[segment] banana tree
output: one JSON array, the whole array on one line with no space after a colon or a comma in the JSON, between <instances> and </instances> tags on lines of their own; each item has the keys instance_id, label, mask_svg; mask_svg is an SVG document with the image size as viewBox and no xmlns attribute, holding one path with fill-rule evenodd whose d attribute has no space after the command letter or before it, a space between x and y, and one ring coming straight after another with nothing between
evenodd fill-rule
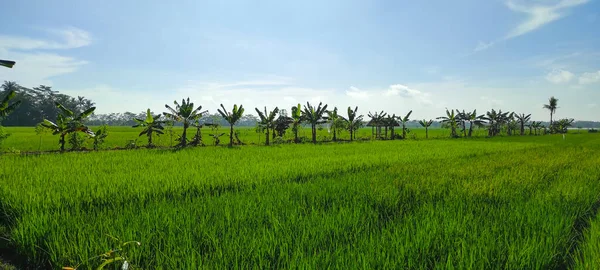
<instances>
[{"instance_id":1,"label":"banana tree","mask_svg":"<svg viewBox=\"0 0 600 270\"><path fill-rule=\"evenodd\" d=\"M16 63L15 61L5 60L0 60L0 66L3 66L9 68L13 68L13 67Z\"/></svg>"},{"instance_id":2,"label":"banana tree","mask_svg":"<svg viewBox=\"0 0 600 270\"><path fill-rule=\"evenodd\" d=\"M355 131L359 129L362 124L363 119L363 115L357 115L358 106L357 108L356 106L354 110L353 111L351 107L348 107L347 112L347 118L340 116L342 120L346 122L346 129L349 131L350 135L350 139L352 142L355 136Z\"/></svg>"},{"instance_id":3,"label":"banana tree","mask_svg":"<svg viewBox=\"0 0 600 270\"><path fill-rule=\"evenodd\" d=\"M56 107L59 109L59 114L58 114L56 123L53 122L46 119L44 119L41 125L46 128L52 131L54 135L60 135L59 143L60 145L60 151L63 152L65 144L65 136L77 132L82 132L87 134L92 137L95 136L94 132L89 129L84 123L87 117L88 117L95 111L96 107L92 107L81 113L77 114L63 106L61 103L55 102Z\"/></svg>"},{"instance_id":4,"label":"banana tree","mask_svg":"<svg viewBox=\"0 0 600 270\"><path fill-rule=\"evenodd\" d=\"M550 128L556 132L561 133L567 133L569 127L571 127L574 121L574 119L570 119L564 118L566 119L561 119L553 122L553 126Z\"/></svg>"},{"instance_id":5,"label":"banana tree","mask_svg":"<svg viewBox=\"0 0 600 270\"><path fill-rule=\"evenodd\" d=\"M14 98L16 94L16 91L12 90L11 89L5 97L4 97L0 103L0 118L5 117L12 112L18 107L21 102L20 100L12 103L10 103L10 100Z\"/></svg>"},{"instance_id":6,"label":"banana tree","mask_svg":"<svg viewBox=\"0 0 600 270\"><path fill-rule=\"evenodd\" d=\"M260 119L259 124L265 131L265 136L266 140L265 145L269 145L270 130L274 127L275 116L276 117L279 110L277 106L273 111L268 112L265 105L264 112L265 113L261 112L258 108L255 108L256 112L257 112ZM274 135L275 131L273 130Z\"/></svg>"},{"instance_id":7,"label":"banana tree","mask_svg":"<svg viewBox=\"0 0 600 270\"><path fill-rule=\"evenodd\" d=\"M156 134L158 136L163 134L164 127L165 121L161 120L161 115L152 115L149 108L147 110L145 119L135 118L133 119L138 123L132 127L145 127L139 135L140 136L146 135L148 139L148 143L147 148L151 148L154 147L153 140L153 134Z\"/></svg>"},{"instance_id":8,"label":"banana tree","mask_svg":"<svg viewBox=\"0 0 600 270\"><path fill-rule=\"evenodd\" d=\"M366 125L372 127L372 135L375 135L376 138L379 138L381 135L381 127L383 124L384 118L385 118L387 114L383 111L379 112L372 113L370 111L367 116L371 118L371 121Z\"/></svg>"},{"instance_id":9,"label":"banana tree","mask_svg":"<svg viewBox=\"0 0 600 270\"><path fill-rule=\"evenodd\" d=\"M436 119L441 120L440 122L445 124L449 126L451 129L451 137L456 138L454 137L459 137L458 136L456 132L456 128L458 127L458 120L457 115L456 115L454 110L450 111L449 112L447 108L446 110L446 116L437 117Z\"/></svg>"},{"instance_id":10,"label":"banana tree","mask_svg":"<svg viewBox=\"0 0 600 270\"><path fill-rule=\"evenodd\" d=\"M383 119L383 124L384 124L386 129L385 132L385 136L387 139L387 134L388 126L391 134L390 138L393 140L395 139L395 127L400 125L398 123L396 120L399 118L394 114L392 115L387 115L386 118Z\"/></svg>"},{"instance_id":11,"label":"banana tree","mask_svg":"<svg viewBox=\"0 0 600 270\"><path fill-rule=\"evenodd\" d=\"M238 107L235 103L231 112L226 111L226 110L222 103L221 106L222 110L218 109L219 114L230 124L230 141L229 146L233 146L234 134L234 126L241 118L244 112L243 104Z\"/></svg>"},{"instance_id":12,"label":"banana tree","mask_svg":"<svg viewBox=\"0 0 600 270\"><path fill-rule=\"evenodd\" d=\"M183 99L180 105L177 101L174 101L175 109L168 105L165 105L165 108L169 111L163 113L164 116L172 120L183 123L183 131L180 142L177 146L185 147L187 144L187 130L192 123L196 120L200 118L209 111L206 110L201 112L202 106L198 106L197 108L194 108L194 103L190 102L189 98L188 96L187 100Z\"/></svg>"},{"instance_id":13,"label":"banana tree","mask_svg":"<svg viewBox=\"0 0 600 270\"><path fill-rule=\"evenodd\" d=\"M329 122L331 129L333 132L333 141L337 141L337 135L336 137L337 129L339 126L339 122L343 120L342 119L340 115L338 115L338 110L335 106L333 111L326 111L327 115L327 121Z\"/></svg>"},{"instance_id":14,"label":"banana tree","mask_svg":"<svg viewBox=\"0 0 600 270\"><path fill-rule=\"evenodd\" d=\"M302 112L301 104L300 103L296 106L292 106L292 112L291 116L292 120L292 130L294 134L294 142L297 143L299 142L298 137L298 132L301 124L304 120Z\"/></svg>"},{"instance_id":15,"label":"banana tree","mask_svg":"<svg viewBox=\"0 0 600 270\"><path fill-rule=\"evenodd\" d=\"M432 125L433 121L433 120L429 119L431 120L428 121L424 119L419 121L419 124L426 129L426 138L428 138L428 128Z\"/></svg>"},{"instance_id":16,"label":"banana tree","mask_svg":"<svg viewBox=\"0 0 600 270\"><path fill-rule=\"evenodd\" d=\"M484 118L483 120L484 115L477 115L476 109L475 111L471 112L463 113L462 118L463 116L464 121L469 122L469 126L468 137L472 137L473 127L476 126L480 127L484 125L485 123Z\"/></svg>"},{"instance_id":17,"label":"banana tree","mask_svg":"<svg viewBox=\"0 0 600 270\"><path fill-rule=\"evenodd\" d=\"M531 114L526 115L523 113L521 114L517 114L515 115L520 125L520 134L522 137L525 133L525 127L527 122L530 121ZM531 134L531 129L530 132Z\"/></svg>"},{"instance_id":18,"label":"banana tree","mask_svg":"<svg viewBox=\"0 0 600 270\"><path fill-rule=\"evenodd\" d=\"M412 110L410 111L404 116L406 117L399 117L398 119L400 122L402 126L402 139L406 139L406 135L407 131L406 124L409 120L410 115L412 114Z\"/></svg>"},{"instance_id":19,"label":"banana tree","mask_svg":"<svg viewBox=\"0 0 600 270\"><path fill-rule=\"evenodd\" d=\"M312 132L312 142L316 145L316 137L317 125L326 123L327 117L323 116L327 110L327 105L322 106L322 102L321 101L317 107L312 106L308 101L304 108L303 113L303 117L306 122L310 123Z\"/></svg>"}]
</instances>

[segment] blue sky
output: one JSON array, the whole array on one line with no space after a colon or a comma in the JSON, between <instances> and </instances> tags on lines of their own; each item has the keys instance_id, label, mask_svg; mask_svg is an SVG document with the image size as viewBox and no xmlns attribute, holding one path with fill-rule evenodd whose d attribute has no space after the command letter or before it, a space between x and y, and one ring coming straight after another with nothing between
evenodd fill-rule
<instances>
[{"instance_id":1,"label":"blue sky","mask_svg":"<svg viewBox=\"0 0 600 270\"><path fill-rule=\"evenodd\" d=\"M414 118L433 118L443 114L446 107L484 112L492 108L529 113L536 119L546 120L549 114L540 107L553 95L559 99L558 117L570 117L582 120L600 120L600 0L510 0L404 1L58 1L9 1L2 3L3 22L0 26L0 58L16 60L15 69L0 69L0 80L13 80L27 87L45 84L67 94L84 96L96 101L99 112L138 112L149 108L160 113L165 104L188 97L213 113L221 102L227 107L241 103L251 112L264 106L286 108L298 103L321 101L343 109L358 105L361 113L383 110L402 115L412 109Z\"/></svg>"}]
</instances>

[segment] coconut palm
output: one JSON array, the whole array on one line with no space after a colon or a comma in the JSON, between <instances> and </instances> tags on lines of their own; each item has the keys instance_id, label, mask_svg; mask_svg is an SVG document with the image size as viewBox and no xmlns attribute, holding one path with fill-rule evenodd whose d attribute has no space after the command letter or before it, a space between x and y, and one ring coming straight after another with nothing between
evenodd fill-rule
<instances>
[{"instance_id":1,"label":"coconut palm","mask_svg":"<svg viewBox=\"0 0 600 270\"><path fill-rule=\"evenodd\" d=\"M333 141L337 141L337 135L336 137L337 130L340 126L340 121L343 121L341 117L338 113L338 109L335 106L333 111L326 111L327 115L327 121L330 125L330 127L333 133Z\"/></svg>"},{"instance_id":2,"label":"coconut palm","mask_svg":"<svg viewBox=\"0 0 600 270\"><path fill-rule=\"evenodd\" d=\"M12 112L17 108L21 102L22 101L18 101L11 103L10 104L10 100L14 98L16 94L16 90L12 89L8 91L8 94L4 97L0 103L0 118L5 117Z\"/></svg>"},{"instance_id":3,"label":"coconut palm","mask_svg":"<svg viewBox=\"0 0 600 270\"><path fill-rule=\"evenodd\" d=\"M556 111L558 107L557 106L558 99L557 99L553 96L549 98L549 100L548 104L544 104L542 108L546 109L550 111L550 126L552 126L553 120L553 115Z\"/></svg>"},{"instance_id":4,"label":"coconut palm","mask_svg":"<svg viewBox=\"0 0 600 270\"><path fill-rule=\"evenodd\" d=\"M292 109L292 116L291 114L292 122L292 130L294 133L294 142L297 143L299 142L298 137L298 132L301 124L303 120L303 116L302 111L301 104L296 105L298 106L293 106Z\"/></svg>"},{"instance_id":5,"label":"coconut palm","mask_svg":"<svg viewBox=\"0 0 600 270\"><path fill-rule=\"evenodd\" d=\"M192 123L203 116L204 114L209 112L206 110L201 112L202 106L198 106L197 108L194 108L194 103L190 102L189 98L188 96L187 100L183 99L180 105L177 101L174 101L175 109L168 105L165 105L165 108L169 111L163 113L166 117L172 120L183 123L183 131L180 142L177 146L185 147L187 144L187 130Z\"/></svg>"},{"instance_id":6,"label":"coconut palm","mask_svg":"<svg viewBox=\"0 0 600 270\"><path fill-rule=\"evenodd\" d=\"M146 135L148 139L148 143L147 147L150 148L154 147L153 140L153 134L156 134L158 136L164 134L163 129L164 131L164 126L162 125L166 122L160 119L162 115L152 115L150 109L147 109L146 114L146 118L144 119L138 118L134 118L134 120L137 124L133 125L134 128L138 127L142 127L144 128L138 136Z\"/></svg>"},{"instance_id":7,"label":"coconut palm","mask_svg":"<svg viewBox=\"0 0 600 270\"><path fill-rule=\"evenodd\" d=\"M60 151L63 152L65 143L65 136L69 134L73 134L76 132L82 132L87 134L92 137L95 136L94 132L89 129L84 123L87 117L88 117L95 111L96 107L92 107L81 113L77 114L63 106L63 105L57 102L55 104L59 111L56 123L53 122L46 119L44 119L41 125L46 128L52 131L54 135L60 135L59 143L60 145Z\"/></svg>"},{"instance_id":8,"label":"coconut palm","mask_svg":"<svg viewBox=\"0 0 600 270\"><path fill-rule=\"evenodd\" d=\"M347 123L346 127L350 134L350 139L352 142L355 136L355 132L361 126L363 119L363 115L357 115L358 106L357 108L356 106L354 110L353 111L351 107L348 107L347 112L347 118L343 117L341 118Z\"/></svg>"},{"instance_id":9,"label":"coconut palm","mask_svg":"<svg viewBox=\"0 0 600 270\"><path fill-rule=\"evenodd\" d=\"M314 108L310 103L306 102L308 103L304 106L303 115L303 119L311 125L312 133L312 140L315 145L316 143L316 133L317 129L316 126L320 124L326 123L328 117L323 116L327 110L327 105L322 106L322 102L320 102L318 106Z\"/></svg>"},{"instance_id":10,"label":"coconut palm","mask_svg":"<svg viewBox=\"0 0 600 270\"><path fill-rule=\"evenodd\" d=\"M234 126L241 118L244 112L243 104L238 107L235 103L231 112L226 111L226 110L222 103L221 106L222 110L218 109L219 114L230 124L230 141L229 146L233 146Z\"/></svg>"},{"instance_id":11,"label":"coconut palm","mask_svg":"<svg viewBox=\"0 0 600 270\"><path fill-rule=\"evenodd\" d=\"M437 117L436 119L441 120L440 122L447 125L451 128L451 137L458 137L457 132L456 134L456 129L458 126L458 118L454 110L450 111L449 112L447 108L446 111L446 116Z\"/></svg>"},{"instance_id":12,"label":"coconut palm","mask_svg":"<svg viewBox=\"0 0 600 270\"><path fill-rule=\"evenodd\" d=\"M516 114L515 116L517 119L520 125L520 134L522 137L525 133L525 127L527 122L530 121L531 114L524 115L526 114L523 113L521 114Z\"/></svg>"},{"instance_id":13,"label":"coconut palm","mask_svg":"<svg viewBox=\"0 0 600 270\"><path fill-rule=\"evenodd\" d=\"M265 113L261 112L258 108L255 108L256 112L257 112L260 119L259 123L258 124L266 131L265 136L266 134L266 145L269 145L269 139L270 131L274 126L275 117L276 117L279 110L277 106L273 111L268 112L265 105L264 112ZM273 129L273 134L275 134L275 132Z\"/></svg>"},{"instance_id":14,"label":"coconut palm","mask_svg":"<svg viewBox=\"0 0 600 270\"><path fill-rule=\"evenodd\" d=\"M402 139L406 139L406 135L407 131L406 124L409 120L410 115L412 114L412 110L407 113L404 118L399 117L398 119L400 122L402 126Z\"/></svg>"}]
</instances>

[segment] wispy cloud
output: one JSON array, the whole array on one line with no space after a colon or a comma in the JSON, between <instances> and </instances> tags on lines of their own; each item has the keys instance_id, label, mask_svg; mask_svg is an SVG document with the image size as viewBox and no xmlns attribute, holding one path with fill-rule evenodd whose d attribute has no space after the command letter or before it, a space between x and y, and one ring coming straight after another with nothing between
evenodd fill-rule
<instances>
[{"instance_id":1,"label":"wispy cloud","mask_svg":"<svg viewBox=\"0 0 600 270\"><path fill-rule=\"evenodd\" d=\"M27 50L39 50L43 49L47 50L66 49L78 48L90 45L92 42L91 34L81 29L72 27L62 29L48 29L47 32L59 38L60 40L37 39L20 36L16 36L0 35L0 48L8 49Z\"/></svg>"},{"instance_id":2,"label":"wispy cloud","mask_svg":"<svg viewBox=\"0 0 600 270\"><path fill-rule=\"evenodd\" d=\"M525 0L520 1L508 0L505 5L512 11L526 14L527 18L510 31L502 38L496 41L488 42L479 42L473 52L477 52L485 50L493 46L500 41L505 41L534 31L550 23L560 19L568 15L568 9L574 7L588 3L591 0L562 0L558 2L554 1L554 4L550 4L540 5L537 1ZM547 4L550 1L546 1Z\"/></svg>"},{"instance_id":3,"label":"wispy cloud","mask_svg":"<svg viewBox=\"0 0 600 270\"><path fill-rule=\"evenodd\" d=\"M418 90L410 88L407 86L399 84L392 85L385 91L384 96L400 96L406 98L413 99L417 102L423 105L430 105L433 103L430 99L430 94L422 92Z\"/></svg>"},{"instance_id":4,"label":"wispy cloud","mask_svg":"<svg viewBox=\"0 0 600 270\"><path fill-rule=\"evenodd\" d=\"M583 74L579 77L579 84L585 85L588 84L592 84L598 82L600 82L600 70L596 72L587 72Z\"/></svg>"},{"instance_id":5,"label":"wispy cloud","mask_svg":"<svg viewBox=\"0 0 600 270\"><path fill-rule=\"evenodd\" d=\"M368 99L370 95L367 91L360 90L359 88L352 86L351 86L349 90L346 91L346 95L352 98L357 99Z\"/></svg>"},{"instance_id":6,"label":"wispy cloud","mask_svg":"<svg viewBox=\"0 0 600 270\"><path fill-rule=\"evenodd\" d=\"M575 75L571 72L566 70L559 69L555 69L550 72L545 76L546 80L552 83L557 84L567 83L573 79Z\"/></svg>"}]
</instances>

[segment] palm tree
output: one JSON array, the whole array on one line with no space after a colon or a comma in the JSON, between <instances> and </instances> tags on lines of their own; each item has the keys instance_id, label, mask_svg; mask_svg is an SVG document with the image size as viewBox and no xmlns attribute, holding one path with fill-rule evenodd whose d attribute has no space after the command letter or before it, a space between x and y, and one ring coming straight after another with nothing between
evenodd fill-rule
<instances>
[{"instance_id":1,"label":"palm tree","mask_svg":"<svg viewBox=\"0 0 600 270\"><path fill-rule=\"evenodd\" d=\"M304 106L303 114L303 118L311 125L312 133L312 140L315 145L316 143L316 125L322 124L326 122L327 118L323 116L327 110L327 105L322 106L322 102L320 102L318 106L314 108L310 103L306 102L308 103Z\"/></svg>"},{"instance_id":2,"label":"palm tree","mask_svg":"<svg viewBox=\"0 0 600 270\"><path fill-rule=\"evenodd\" d=\"M161 135L165 133L163 132L164 126L165 121L161 120L161 115L152 115L150 109L147 109L146 114L146 119L134 118L134 120L138 123L131 127L137 128L135 127L144 127L144 128L139 135L140 136L146 135L148 139L148 143L147 148L151 148L154 147L152 138L153 134Z\"/></svg>"},{"instance_id":3,"label":"palm tree","mask_svg":"<svg viewBox=\"0 0 600 270\"><path fill-rule=\"evenodd\" d=\"M94 132L89 129L85 124L84 126L85 119L89 116L95 111L96 107L90 108L83 112L79 114L75 114L73 111L68 109L61 104L57 102L54 103L59 110L59 114L58 114L56 123L53 122L46 119L44 119L41 125L46 128L52 131L54 135L60 135L59 143L60 145L60 151L63 152L65 143L65 136L77 132L83 132L91 136L95 136Z\"/></svg>"},{"instance_id":4,"label":"palm tree","mask_svg":"<svg viewBox=\"0 0 600 270\"><path fill-rule=\"evenodd\" d=\"M378 138L381 136L381 125L383 125L384 118L385 118L387 114L383 111L382 111L378 113L377 112L373 113L369 112L368 115L371 119L370 124L372 127L372 136L375 132L375 137Z\"/></svg>"},{"instance_id":5,"label":"palm tree","mask_svg":"<svg viewBox=\"0 0 600 270\"><path fill-rule=\"evenodd\" d=\"M5 117L12 112L18 107L21 102L20 100L12 103L11 105L10 100L14 98L17 92L13 89L10 89L9 92L8 93L0 103L0 118Z\"/></svg>"},{"instance_id":6,"label":"palm tree","mask_svg":"<svg viewBox=\"0 0 600 270\"><path fill-rule=\"evenodd\" d=\"M292 109L292 114L291 118L293 119L292 122L292 130L294 133L294 142L297 143L299 142L298 138L298 134L299 128L301 124L304 119L303 118L301 104L296 105L298 106L293 106Z\"/></svg>"},{"instance_id":7,"label":"palm tree","mask_svg":"<svg viewBox=\"0 0 600 270\"><path fill-rule=\"evenodd\" d=\"M412 114L412 110L403 118L399 118L397 119L401 122L402 128L402 139L406 139L406 133L407 129L406 128L406 124L409 120L410 115Z\"/></svg>"},{"instance_id":8,"label":"palm tree","mask_svg":"<svg viewBox=\"0 0 600 270\"><path fill-rule=\"evenodd\" d=\"M383 124L385 127L386 128L385 132L385 136L387 139L387 131L388 127L389 127L391 135L390 137L392 140L395 139L395 126L398 126L398 123L395 121L399 118L394 114L392 115L387 115L387 117L382 120Z\"/></svg>"},{"instance_id":9,"label":"palm tree","mask_svg":"<svg viewBox=\"0 0 600 270\"><path fill-rule=\"evenodd\" d=\"M276 117L279 110L277 107L272 111L268 113L265 105L264 112L265 113L261 112L258 108L254 108L258 114L260 119L259 126L260 126L266 130L266 134L265 132L266 138L266 145L269 145L269 139L270 131L274 126L275 117ZM275 132L273 129L273 134L275 134Z\"/></svg>"},{"instance_id":10,"label":"palm tree","mask_svg":"<svg viewBox=\"0 0 600 270\"><path fill-rule=\"evenodd\" d=\"M543 105L543 108L549 110L550 112L550 127L552 126L553 120L552 121L553 115L558 107L557 106L558 99L557 99L553 96L549 98L549 100L548 104Z\"/></svg>"},{"instance_id":11,"label":"palm tree","mask_svg":"<svg viewBox=\"0 0 600 270\"><path fill-rule=\"evenodd\" d=\"M355 135L355 131L361 126L363 119L363 115L358 115L357 117L357 112L358 108L357 105L353 111L351 107L348 107L347 112L347 118L341 117L347 124L347 128L350 133L350 140L353 141Z\"/></svg>"},{"instance_id":12,"label":"palm tree","mask_svg":"<svg viewBox=\"0 0 600 270\"><path fill-rule=\"evenodd\" d=\"M456 134L456 129L458 125L458 120L457 115L456 115L454 110L450 111L449 112L447 108L446 111L446 116L437 117L436 119L441 120L440 122L447 125L451 128L451 137L458 137L457 132Z\"/></svg>"},{"instance_id":13,"label":"palm tree","mask_svg":"<svg viewBox=\"0 0 600 270\"><path fill-rule=\"evenodd\" d=\"M181 104L174 100L175 109L174 109L168 105L164 106L170 111L162 113L168 118L183 123L183 131L179 145L180 146L185 147L187 144L187 130L192 123L199 118L209 111L201 111L202 107L201 105L194 109L194 103L190 102L189 98L188 96L187 101L183 98Z\"/></svg>"},{"instance_id":14,"label":"palm tree","mask_svg":"<svg viewBox=\"0 0 600 270\"><path fill-rule=\"evenodd\" d=\"M477 115L477 113L475 109L473 112L464 114L465 119L468 123L469 121L469 126L468 137L470 137L472 136L473 128L474 125L480 127L484 125L485 123L484 119L483 121L484 115Z\"/></svg>"},{"instance_id":15,"label":"palm tree","mask_svg":"<svg viewBox=\"0 0 600 270\"><path fill-rule=\"evenodd\" d=\"M461 113L457 108L456 111L456 115L457 121L459 126L462 127L461 132L463 133L463 137L465 137L467 136L466 127L467 117L468 119L467 114L464 109Z\"/></svg>"},{"instance_id":16,"label":"palm tree","mask_svg":"<svg viewBox=\"0 0 600 270\"><path fill-rule=\"evenodd\" d=\"M504 114L501 110L497 111L496 112L494 108L490 111L486 112L486 115L481 118L488 121L488 136L492 137L499 134L500 132L501 127L508 121L511 116L509 118L509 112L504 112Z\"/></svg>"},{"instance_id":17,"label":"palm tree","mask_svg":"<svg viewBox=\"0 0 600 270\"><path fill-rule=\"evenodd\" d=\"M525 132L525 122L526 124L529 120L530 121L531 114L526 115L523 113L521 114L516 114L516 117L520 125L520 135L523 136Z\"/></svg>"},{"instance_id":18,"label":"palm tree","mask_svg":"<svg viewBox=\"0 0 600 270\"><path fill-rule=\"evenodd\" d=\"M337 141L336 132L337 134L337 129L339 126L340 121L342 121L342 117L339 115L338 114L338 110L335 106L333 111L326 111L327 115L327 120L330 124L331 129L333 132L333 138L332 138L334 142Z\"/></svg>"},{"instance_id":19,"label":"palm tree","mask_svg":"<svg viewBox=\"0 0 600 270\"><path fill-rule=\"evenodd\" d=\"M429 119L431 120L428 121L424 119L419 121L419 124L426 129L426 138L428 138L428 127L432 126L433 120Z\"/></svg>"},{"instance_id":20,"label":"palm tree","mask_svg":"<svg viewBox=\"0 0 600 270\"><path fill-rule=\"evenodd\" d=\"M218 108L218 111L221 115L230 125L230 142L229 146L233 146L234 126L241 118L244 112L243 104L238 108L237 104L234 104L233 109L231 112L226 111L226 110L222 103L221 106L222 110Z\"/></svg>"}]
</instances>

